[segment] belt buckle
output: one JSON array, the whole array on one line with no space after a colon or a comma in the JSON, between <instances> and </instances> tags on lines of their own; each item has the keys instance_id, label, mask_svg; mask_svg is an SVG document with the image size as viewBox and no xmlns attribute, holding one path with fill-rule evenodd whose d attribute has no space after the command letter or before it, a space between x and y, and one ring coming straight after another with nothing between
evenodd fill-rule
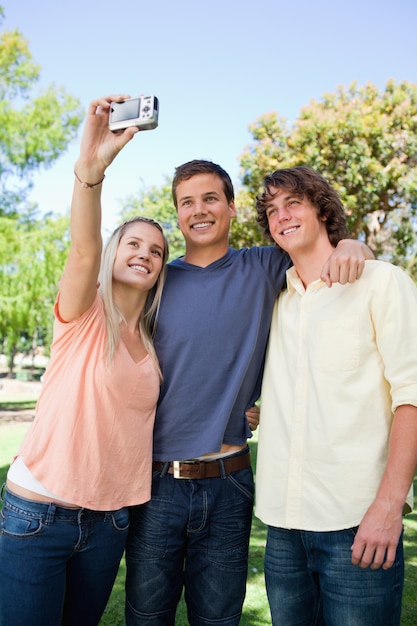
<instances>
[{"instance_id":1,"label":"belt buckle","mask_svg":"<svg viewBox=\"0 0 417 626\"><path fill-rule=\"evenodd\" d=\"M182 476L180 472L180 463L181 465L182 461L174 461L172 462L173 470L173 474L174 478L179 479L186 479L189 477L185 476Z\"/></svg>"}]
</instances>

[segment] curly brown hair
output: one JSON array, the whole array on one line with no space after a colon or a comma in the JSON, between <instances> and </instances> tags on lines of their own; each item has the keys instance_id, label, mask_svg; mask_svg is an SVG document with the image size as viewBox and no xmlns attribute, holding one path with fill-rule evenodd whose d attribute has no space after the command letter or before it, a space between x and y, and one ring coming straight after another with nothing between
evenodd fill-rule
<instances>
[{"instance_id":1,"label":"curly brown hair","mask_svg":"<svg viewBox=\"0 0 417 626\"><path fill-rule=\"evenodd\" d=\"M268 238L274 242L273 238L270 232L266 210L269 203L279 190L285 189L299 198L307 198L317 209L319 218L326 218L325 223L329 239L332 245L336 246L340 240L349 237L346 222L346 217L342 202L336 190L315 170L306 166L298 166L293 168L279 169L264 178L264 192L256 198L257 221Z\"/></svg>"}]
</instances>

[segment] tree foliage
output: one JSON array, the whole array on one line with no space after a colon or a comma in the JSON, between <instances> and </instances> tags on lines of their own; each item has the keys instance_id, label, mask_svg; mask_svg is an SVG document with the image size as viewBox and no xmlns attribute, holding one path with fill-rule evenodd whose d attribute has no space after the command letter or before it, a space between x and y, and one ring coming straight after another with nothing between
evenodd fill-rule
<instances>
[{"instance_id":1,"label":"tree foliage","mask_svg":"<svg viewBox=\"0 0 417 626\"><path fill-rule=\"evenodd\" d=\"M27 341L32 345L41 337L46 346L50 343L53 317L52 311L58 283L68 251L68 218L47 216L39 218L37 207L28 204L27 196L31 186L34 172L51 166L66 149L75 136L83 118L83 112L78 99L66 93L65 88L52 85L42 91L36 90L40 75L40 68L33 59L26 40L19 30L0 32L0 338L3 348L9 357L12 373L14 353ZM0 23L5 15L0 5Z\"/></svg>"},{"instance_id":2,"label":"tree foliage","mask_svg":"<svg viewBox=\"0 0 417 626\"><path fill-rule=\"evenodd\" d=\"M254 209L254 201L250 194L244 189L238 189L236 195L235 201L236 211L236 217L232 219L231 224L229 242L231 246L237 249L247 247L249 248L256 245L262 246L267 245L271 245L269 240L266 240L256 220L256 213Z\"/></svg>"},{"instance_id":3,"label":"tree foliage","mask_svg":"<svg viewBox=\"0 0 417 626\"><path fill-rule=\"evenodd\" d=\"M9 368L13 372L13 355L27 340L31 346L34 337L41 337L46 347L50 345L53 317L53 306L58 288L58 283L69 251L69 217L54 218L46 215L41 219L36 219L30 212L19 221L19 228L15 219L8 217L0 217L0 335L5 353L10 357Z\"/></svg>"},{"instance_id":4,"label":"tree foliage","mask_svg":"<svg viewBox=\"0 0 417 626\"><path fill-rule=\"evenodd\" d=\"M40 68L34 61L29 50L27 42L21 33L16 29L12 31L5 31L0 34L0 215L16 216L23 207L27 193L30 188L32 174L42 167L50 167L74 139L83 118L83 112L78 99L66 93L65 88L52 85L37 94L35 89L40 77ZM0 6L0 21L4 15Z\"/></svg>"},{"instance_id":5,"label":"tree foliage","mask_svg":"<svg viewBox=\"0 0 417 626\"><path fill-rule=\"evenodd\" d=\"M381 92L371 82L361 87L354 83L347 88L339 87L335 94L325 94L319 102L313 101L301 110L299 117L291 127L275 113L264 114L249 127L254 139L241 156L242 182L253 202L262 185L263 176L279 168L304 164L317 169L339 192L345 205L349 228L353 237L363 238L377 255L402 265L413 275L417 276L416 244L417 234L416 218L417 214L417 86L405 81L397 84L391 79Z\"/></svg>"}]
</instances>

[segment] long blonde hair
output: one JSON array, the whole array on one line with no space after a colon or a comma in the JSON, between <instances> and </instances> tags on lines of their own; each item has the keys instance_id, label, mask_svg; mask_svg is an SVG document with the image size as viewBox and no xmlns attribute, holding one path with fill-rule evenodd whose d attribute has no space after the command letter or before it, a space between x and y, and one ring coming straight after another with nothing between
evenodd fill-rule
<instances>
[{"instance_id":1,"label":"long blonde hair","mask_svg":"<svg viewBox=\"0 0 417 626\"><path fill-rule=\"evenodd\" d=\"M161 375L158 360L153 343L163 287L166 276L169 251L168 242L159 223L149 218L138 216L123 223L112 233L103 250L99 279L100 285L99 292L103 301L106 320L107 336L107 349L106 353L108 365L112 362L120 340L120 323L125 320L121 312L114 301L112 288L113 278L113 267L120 240L129 226L135 223L146 223L155 227L162 233L164 244L162 269L154 286L149 292L143 309L138 320L138 329L145 347L148 352L154 360Z\"/></svg>"}]
</instances>

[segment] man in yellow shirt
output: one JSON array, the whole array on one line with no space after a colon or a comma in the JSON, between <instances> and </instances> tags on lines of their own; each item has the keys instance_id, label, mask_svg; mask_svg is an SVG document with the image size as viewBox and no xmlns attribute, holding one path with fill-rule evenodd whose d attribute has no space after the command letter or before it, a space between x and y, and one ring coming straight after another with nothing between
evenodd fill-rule
<instances>
[{"instance_id":1,"label":"man in yellow shirt","mask_svg":"<svg viewBox=\"0 0 417 626\"><path fill-rule=\"evenodd\" d=\"M417 462L417 288L400 268L380 261L367 261L361 281L329 287L320 279L320 267L341 238L346 237L345 215L338 195L320 175L306 166L276 171L265 179L264 191L257 201L258 220L272 240L289 254L295 266L287 271L287 288L277 300L273 315L263 382L257 470L257 516L269 526L264 569L273 625L399 626L404 570L402 543L402 515L412 508L412 482Z\"/></svg>"}]
</instances>

